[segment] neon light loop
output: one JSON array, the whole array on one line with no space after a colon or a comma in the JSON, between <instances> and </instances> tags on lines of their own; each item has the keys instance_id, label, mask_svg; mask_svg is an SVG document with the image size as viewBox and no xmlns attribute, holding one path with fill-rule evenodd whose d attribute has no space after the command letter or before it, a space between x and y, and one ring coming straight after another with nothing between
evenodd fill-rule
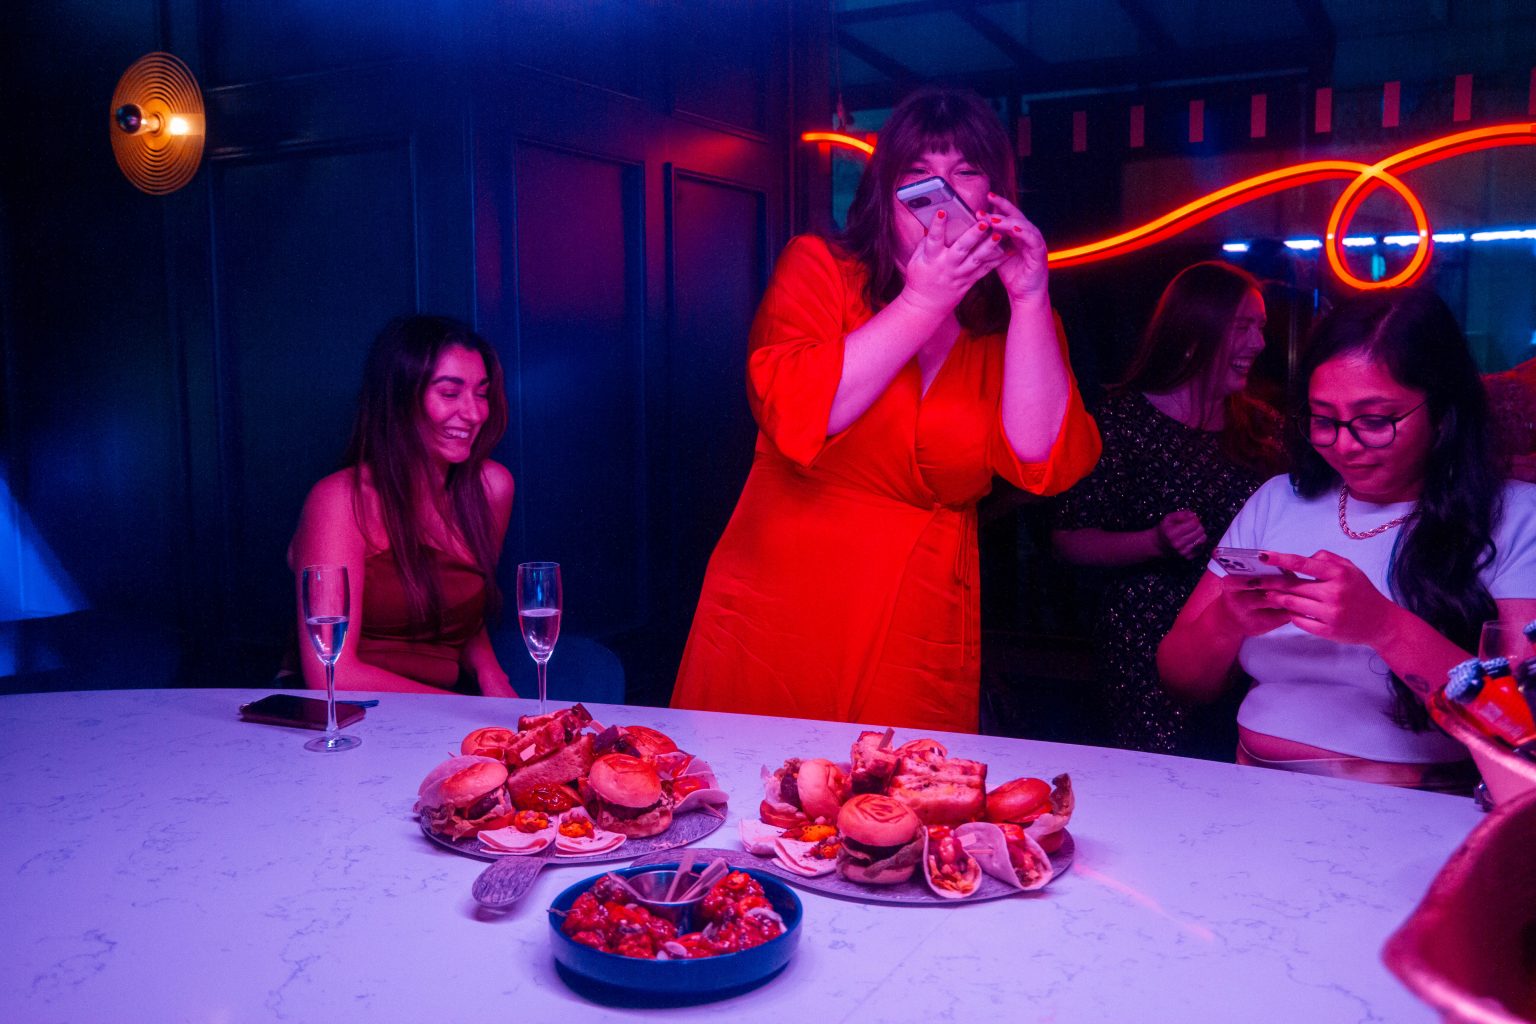
<instances>
[{"instance_id":1,"label":"neon light loop","mask_svg":"<svg viewBox=\"0 0 1536 1024\"><path fill-rule=\"evenodd\" d=\"M1332 272L1348 286L1364 291L1412 284L1426 272L1432 248L1430 226L1422 202L1397 175L1458 155L1500 146L1536 144L1536 121L1480 128L1447 136L1398 152L1372 165L1342 160L1315 161L1291 166L1251 177L1217 190L1139 226L1095 242L1049 253L1048 261L1053 267L1062 268L1103 260L1148 247L1247 202L1294 187L1326 180L1351 180L1332 208L1323 245ZM1348 269L1343 244L1352 219L1365 200L1383 186L1401 198L1413 218L1416 241L1412 256L1400 272L1380 281L1363 280ZM802 139L851 145L869 154L874 148L862 140L832 133L806 133Z\"/></svg>"}]
</instances>

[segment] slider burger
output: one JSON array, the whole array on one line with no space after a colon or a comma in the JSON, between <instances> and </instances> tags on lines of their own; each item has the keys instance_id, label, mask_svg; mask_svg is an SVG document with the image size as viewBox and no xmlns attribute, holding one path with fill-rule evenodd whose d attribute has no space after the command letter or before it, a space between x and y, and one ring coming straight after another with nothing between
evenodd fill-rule
<instances>
[{"instance_id":1,"label":"slider burger","mask_svg":"<svg viewBox=\"0 0 1536 1024\"><path fill-rule=\"evenodd\" d=\"M664 795L660 778L654 765L640 758L624 754L608 754L593 761L583 789L587 796L587 807L597 828L617 832L630 837L650 837L664 832L672 823L672 807Z\"/></svg>"},{"instance_id":2,"label":"slider burger","mask_svg":"<svg viewBox=\"0 0 1536 1024\"><path fill-rule=\"evenodd\" d=\"M466 755L491 757L505 762L508 750L517 735L514 731L503 727L491 726L477 729L468 734L461 743L461 753Z\"/></svg>"},{"instance_id":3,"label":"slider burger","mask_svg":"<svg viewBox=\"0 0 1536 1024\"><path fill-rule=\"evenodd\" d=\"M985 820L995 823L1017 825L1041 846L1046 853L1055 853L1065 841L1064 828L1070 818L1074 802L1069 775L1063 774L1053 778L1054 789L1042 779L1025 777L1006 782L989 793L986 799Z\"/></svg>"},{"instance_id":4,"label":"slider burger","mask_svg":"<svg viewBox=\"0 0 1536 1024\"><path fill-rule=\"evenodd\" d=\"M641 725L620 726L621 739L618 747L619 751L641 757L656 757L660 755L674 752L679 749L672 739L658 730Z\"/></svg>"},{"instance_id":5,"label":"slider burger","mask_svg":"<svg viewBox=\"0 0 1536 1024\"><path fill-rule=\"evenodd\" d=\"M451 758L433 769L419 786L416 810L431 831L453 839L477 834L481 830L503 827L511 821L515 813L504 785L507 779L506 766L494 758L469 755Z\"/></svg>"},{"instance_id":6,"label":"slider burger","mask_svg":"<svg viewBox=\"0 0 1536 1024\"><path fill-rule=\"evenodd\" d=\"M790 758L769 779L765 798L760 805L759 818L766 823L781 828L791 828L817 821L831 823L836 821L848 785L841 769L831 761L821 758L806 759Z\"/></svg>"},{"instance_id":7,"label":"slider burger","mask_svg":"<svg viewBox=\"0 0 1536 1024\"><path fill-rule=\"evenodd\" d=\"M871 885L890 885L909 880L920 862L925 831L921 820L905 805L891 798L874 794L861 794L852 797L843 805L838 815L837 826L843 838L837 866L840 873L851 881Z\"/></svg>"}]
</instances>

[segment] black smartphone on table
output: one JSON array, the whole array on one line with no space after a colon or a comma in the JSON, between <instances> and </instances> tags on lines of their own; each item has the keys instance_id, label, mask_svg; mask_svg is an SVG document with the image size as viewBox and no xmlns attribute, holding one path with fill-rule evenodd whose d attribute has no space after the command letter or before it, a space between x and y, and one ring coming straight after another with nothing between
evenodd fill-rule
<instances>
[{"instance_id":1,"label":"black smartphone on table","mask_svg":"<svg viewBox=\"0 0 1536 1024\"><path fill-rule=\"evenodd\" d=\"M240 706L240 718L245 721L324 731L327 725L326 700L287 693L270 695ZM338 701L336 705L337 727L343 728L363 718L366 712L363 707Z\"/></svg>"}]
</instances>

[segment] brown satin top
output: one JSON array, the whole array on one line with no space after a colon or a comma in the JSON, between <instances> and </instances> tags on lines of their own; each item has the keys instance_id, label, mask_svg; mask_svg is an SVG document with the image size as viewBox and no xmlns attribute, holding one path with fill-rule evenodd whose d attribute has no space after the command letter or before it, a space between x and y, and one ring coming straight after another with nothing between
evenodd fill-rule
<instances>
[{"instance_id":1,"label":"brown satin top","mask_svg":"<svg viewBox=\"0 0 1536 1024\"><path fill-rule=\"evenodd\" d=\"M366 557L362 614L363 626L356 650L358 658L366 663L444 690L460 690L460 659L464 645L484 627L486 580L478 568L461 556L430 549L443 600L441 630L431 634L412 628L403 581L390 551L375 552Z\"/></svg>"}]
</instances>

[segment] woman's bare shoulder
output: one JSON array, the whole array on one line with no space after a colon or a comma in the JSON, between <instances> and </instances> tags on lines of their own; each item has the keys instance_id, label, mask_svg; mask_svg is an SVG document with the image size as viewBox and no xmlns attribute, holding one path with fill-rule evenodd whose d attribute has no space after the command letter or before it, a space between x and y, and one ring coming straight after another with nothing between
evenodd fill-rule
<instances>
[{"instance_id":1,"label":"woman's bare shoulder","mask_svg":"<svg viewBox=\"0 0 1536 1024\"><path fill-rule=\"evenodd\" d=\"M481 469L481 478L489 500L494 504L510 504L515 486L512 474L505 466L493 460L486 460Z\"/></svg>"},{"instance_id":2,"label":"woman's bare shoulder","mask_svg":"<svg viewBox=\"0 0 1536 1024\"><path fill-rule=\"evenodd\" d=\"M327 531L338 530L359 535L366 541L370 550L381 550L389 547L383 536L378 492L373 488L366 468L348 467L322 478L311 489L305 503L302 518L305 523Z\"/></svg>"},{"instance_id":3,"label":"woman's bare shoulder","mask_svg":"<svg viewBox=\"0 0 1536 1024\"><path fill-rule=\"evenodd\" d=\"M356 496L360 473L358 467L348 467L321 478L311 489L306 499L305 506L308 511L327 512L343 508L350 508ZM366 472L361 472L365 494L373 490L368 484Z\"/></svg>"}]
</instances>

